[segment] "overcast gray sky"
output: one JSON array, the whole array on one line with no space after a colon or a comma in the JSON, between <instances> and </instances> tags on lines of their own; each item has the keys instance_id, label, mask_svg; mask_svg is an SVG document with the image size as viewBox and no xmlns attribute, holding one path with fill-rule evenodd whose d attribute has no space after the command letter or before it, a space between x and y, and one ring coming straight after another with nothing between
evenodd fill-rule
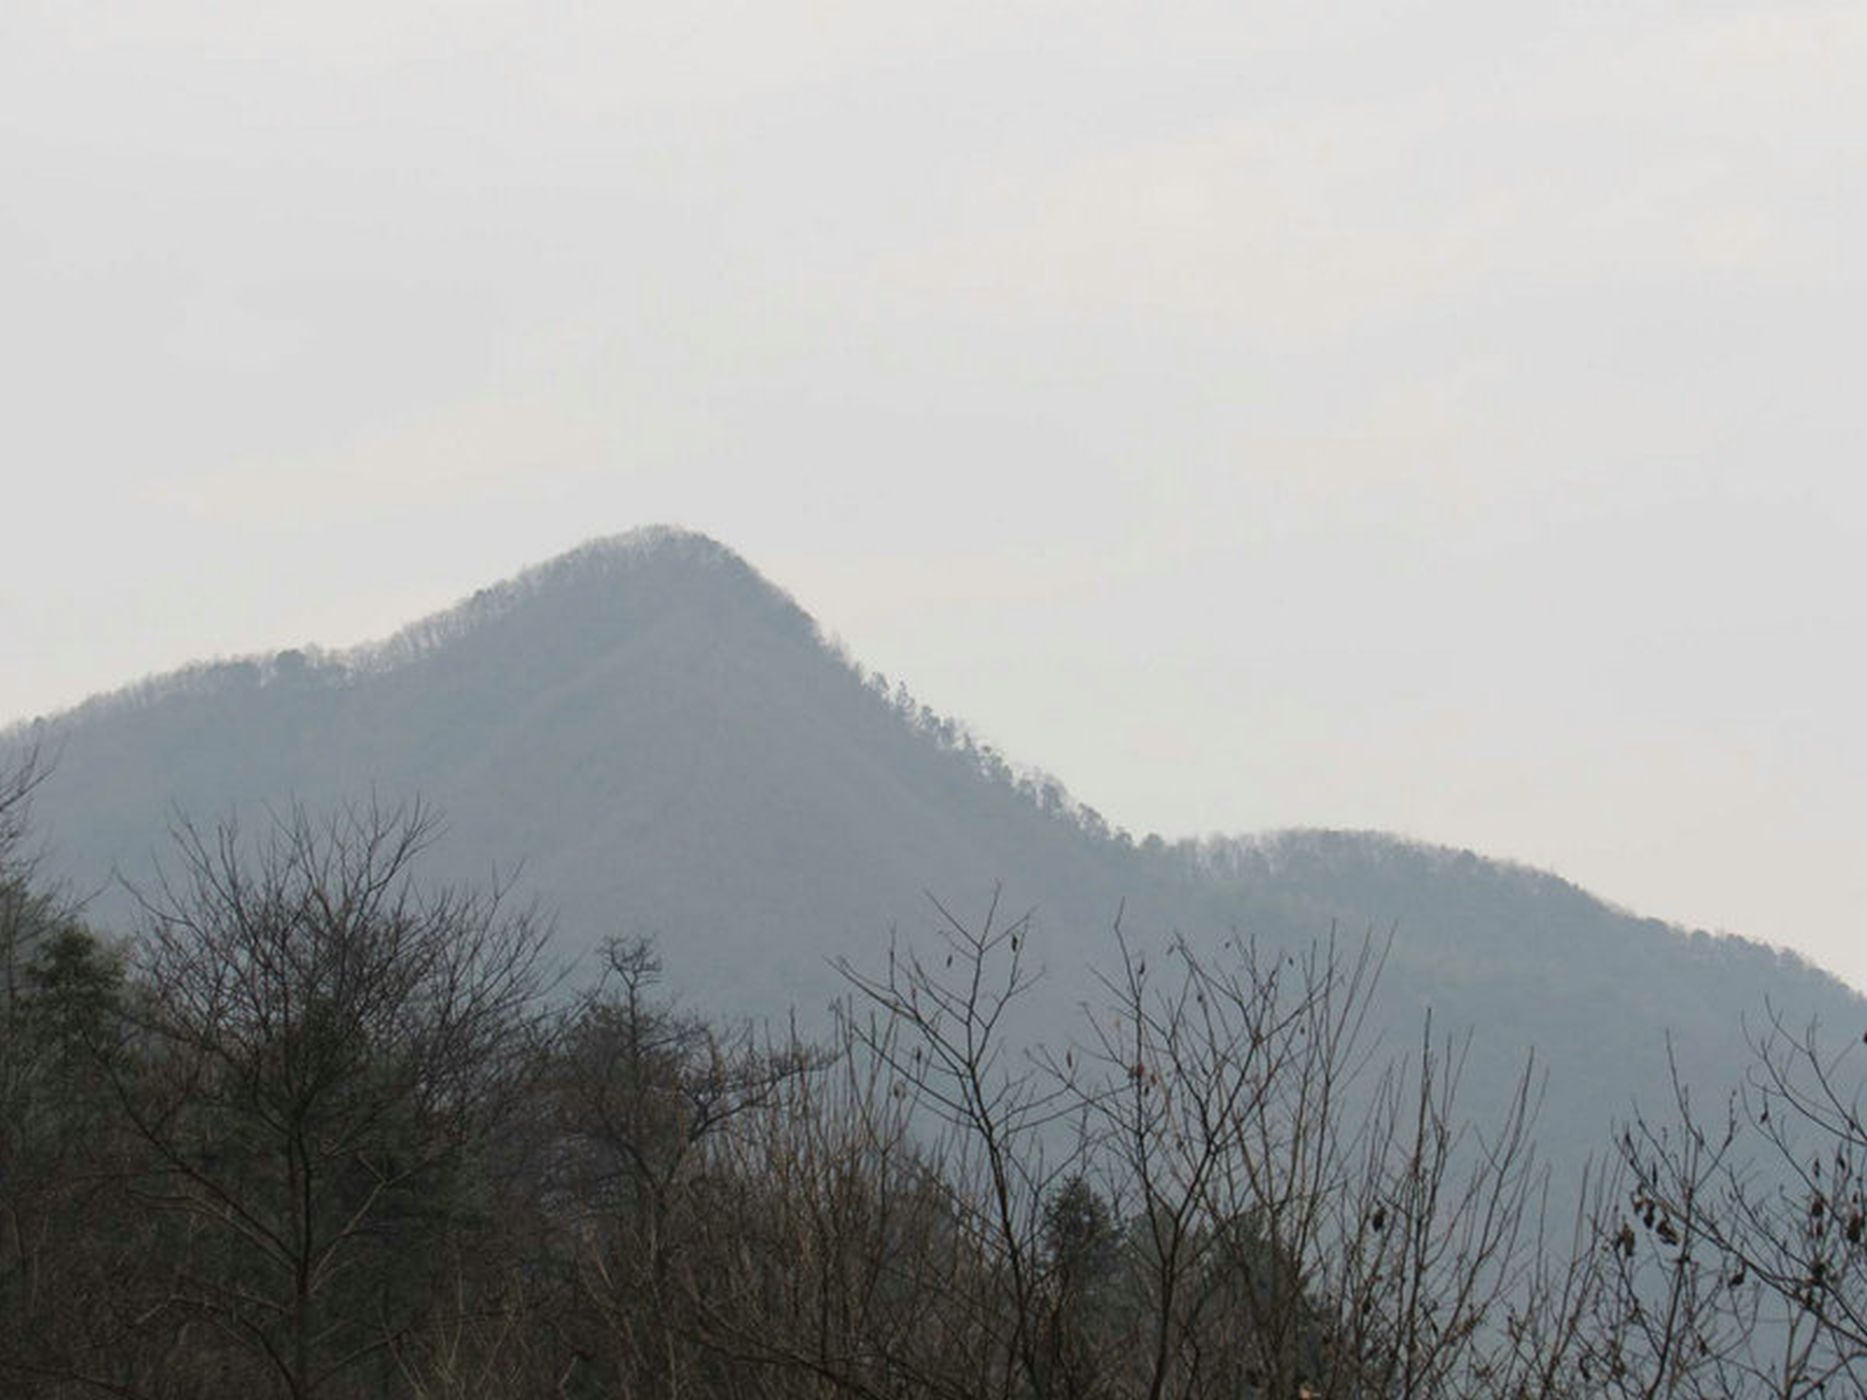
<instances>
[{"instance_id":1,"label":"overcast gray sky","mask_svg":"<svg viewBox=\"0 0 1867 1400\"><path fill-rule=\"evenodd\" d=\"M1789 0L1146 4L1020 0L519 3L515 0L7 0L0 12L0 445L7 526L0 570L0 719L45 712L142 674L214 654L366 639L590 536L668 520L715 534L789 589L856 653L1132 829L1177 834L1301 824L1384 827L1548 866L1640 911L1791 945L1867 987L1867 511L1861 381L1867 306L1867 6Z\"/></svg>"}]
</instances>

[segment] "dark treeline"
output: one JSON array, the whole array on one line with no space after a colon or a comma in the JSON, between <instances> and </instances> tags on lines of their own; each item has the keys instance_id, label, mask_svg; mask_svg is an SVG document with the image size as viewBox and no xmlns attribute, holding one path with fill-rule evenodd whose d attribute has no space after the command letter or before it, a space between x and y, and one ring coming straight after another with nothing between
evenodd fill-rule
<instances>
[{"instance_id":1,"label":"dark treeline","mask_svg":"<svg viewBox=\"0 0 1867 1400\"><path fill-rule=\"evenodd\" d=\"M1867 1365L1861 1160L1867 1136L1838 1061L1776 1024L1755 1037L1756 1073L1729 1105L1629 1127L1558 1220L1532 1146L1535 1071L1498 1122L1470 1125L1458 1113L1459 1050L1424 1028L1412 1055L1385 1059L1364 1026L1381 950L1369 944L1124 954L1070 1044L1026 1050L1013 1024L1033 974L1019 920L948 918L943 937L843 971L850 991L836 1034L816 1042L709 1023L664 999L651 945L607 944L602 977L574 994L552 978L543 921L490 891L426 887L417 876L436 825L420 808L281 813L261 832L187 830L122 942L94 933L34 877L25 818L35 774L28 766L0 788L0 1394L24 1397L930 1397L1784 1395L1858 1393Z\"/></svg>"}]
</instances>

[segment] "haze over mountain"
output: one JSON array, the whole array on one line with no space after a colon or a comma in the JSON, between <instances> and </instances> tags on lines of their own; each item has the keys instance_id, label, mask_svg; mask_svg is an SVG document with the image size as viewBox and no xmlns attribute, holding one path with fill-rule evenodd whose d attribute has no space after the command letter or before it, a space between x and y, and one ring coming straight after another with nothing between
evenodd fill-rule
<instances>
[{"instance_id":1,"label":"haze over mountain","mask_svg":"<svg viewBox=\"0 0 1867 1400\"><path fill-rule=\"evenodd\" d=\"M912 940L937 918L929 893L966 920L981 917L998 890L1001 915L1034 911L1032 942L1052 981L1033 1009L1032 1034L1052 1034L1062 1012L1095 990L1087 969L1112 962L1114 920L1144 943L1176 931L1209 943L1235 930L1290 943L1395 930L1378 1015L1401 1046L1417 1038L1420 1011L1431 1006L1439 1030L1476 1033L1468 1100L1480 1114L1495 1108L1530 1048L1551 1074L1542 1135L1576 1154L1603 1146L1609 1116L1666 1099L1665 1036L1698 1083L1729 1087L1748 1059L1741 1022L1772 1004L1795 1026L1814 1018L1851 1034L1867 1022L1861 997L1800 959L1736 938L1688 932L1612 908L1555 876L1380 834L1314 831L1174 844L1120 833L1046 777L1030 775L831 647L813 620L729 549L698 535L658 528L588 544L356 653L283 652L159 676L4 736L10 747L38 740L57 763L34 809L53 869L93 896L92 914L107 927L123 927L129 903L117 879L146 884L178 814L205 825L237 813L250 823L270 804L419 796L444 812L450 832L428 868L436 876L478 878L512 869L558 913L560 947L568 959L615 932L655 933L677 987L708 1010L777 1018L795 1004L808 1021L840 987L831 958L878 963L893 929Z\"/></svg>"}]
</instances>

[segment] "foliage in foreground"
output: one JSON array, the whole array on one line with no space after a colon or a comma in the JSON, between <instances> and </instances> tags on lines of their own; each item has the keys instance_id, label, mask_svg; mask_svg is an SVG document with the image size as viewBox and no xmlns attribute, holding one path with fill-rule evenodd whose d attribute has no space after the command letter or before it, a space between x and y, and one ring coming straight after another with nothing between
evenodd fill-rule
<instances>
[{"instance_id":1,"label":"foliage in foreground","mask_svg":"<svg viewBox=\"0 0 1867 1400\"><path fill-rule=\"evenodd\" d=\"M602 981L569 1003L549 996L540 920L491 893L424 889L413 877L436 828L421 809L286 813L257 836L182 831L169 883L144 895L138 936L120 947L100 940L33 879L23 818L34 775L22 769L0 791L0 1377L8 1395L372 1397L641 1396L1071 1397L1801 1395L1859 1387L1867 1368L1862 1121L1845 1061L1767 1022L1752 1083L1709 1125L1682 1093L1675 1123L1630 1125L1573 1219L1550 1222L1531 1145L1533 1073L1500 1123L1467 1126L1458 1115L1459 1048L1424 1030L1413 1054L1385 1059L1365 1022L1378 948L1123 950L1073 1044L1028 1052L1010 1034L1033 973L1020 921L948 919L942 940L845 973L851 994L831 1043L809 1046L710 1025L661 998L652 947L611 943Z\"/></svg>"}]
</instances>

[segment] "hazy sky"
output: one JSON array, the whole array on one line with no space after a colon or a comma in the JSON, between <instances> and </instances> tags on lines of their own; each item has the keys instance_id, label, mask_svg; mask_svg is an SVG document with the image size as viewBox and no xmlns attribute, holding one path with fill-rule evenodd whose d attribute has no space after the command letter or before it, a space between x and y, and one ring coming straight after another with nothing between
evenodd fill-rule
<instances>
[{"instance_id":1,"label":"hazy sky","mask_svg":"<svg viewBox=\"0 0 1867 1400\"><path fill-rule=\"evenodd\" d=\"M1867 987L1867 353L1867 6L1850 3L1150 3L390 0L6 0L0 7L0 441L6 526L0 568L0 718L19 718L205 655L365 639L590 536L666 520L705 530L745 553L855 651L1130 828L1175 834L1299 824L1384 827L1548 866L1640 911L1789 944Z\"/></svg>"}]
</instances>

